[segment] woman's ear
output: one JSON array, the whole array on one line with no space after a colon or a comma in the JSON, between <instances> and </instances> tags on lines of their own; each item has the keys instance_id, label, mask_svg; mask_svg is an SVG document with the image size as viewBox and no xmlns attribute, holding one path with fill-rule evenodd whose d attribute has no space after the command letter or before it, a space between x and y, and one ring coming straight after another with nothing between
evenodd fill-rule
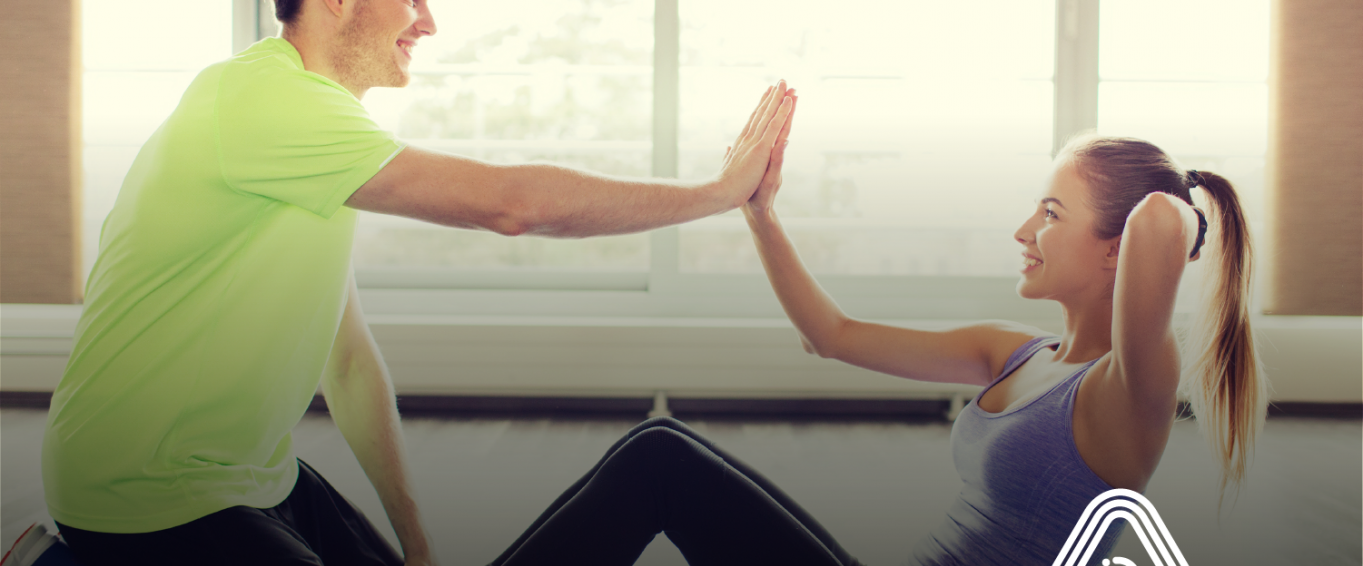
<instances>
[{"instance_id":1,"label":"woman's ear","mask_svg":"<svg viewBox=\"0 0 1363 566\"><path fill-rule=\"evenodd\" d=\"M1120 248L1121 236L1116 237L1107 241L1107 252L1104 258L1104 268L1113 270L1117 269Z\"/></svg>"}]
</instances>

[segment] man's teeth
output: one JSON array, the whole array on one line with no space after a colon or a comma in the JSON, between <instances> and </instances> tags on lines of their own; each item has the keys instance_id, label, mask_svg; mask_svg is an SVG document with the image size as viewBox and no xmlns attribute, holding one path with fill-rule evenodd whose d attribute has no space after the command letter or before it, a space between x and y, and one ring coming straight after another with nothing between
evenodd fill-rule
<instances>
[{"instance_id":1,"label":"man's teeth","mask_svg":"<svg viewBox=\"0 0 1363 566\"><path fill-rule=\"evenodd\" d=\"M1041 261L1034 258L1024 258L1024 264L1028 266L1036 266L1041 264Z\"/></svg>"}]
</instances>

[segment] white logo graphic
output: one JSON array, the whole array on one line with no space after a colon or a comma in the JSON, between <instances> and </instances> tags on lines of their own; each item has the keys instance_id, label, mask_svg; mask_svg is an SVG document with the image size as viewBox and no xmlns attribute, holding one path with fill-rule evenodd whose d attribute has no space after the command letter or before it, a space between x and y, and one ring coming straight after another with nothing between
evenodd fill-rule
<instances>
[{"instance_id":1,"label":"white logo graphic","mask_svg":"<svg viewBox=\"0 0 1363 566\"><path fill-rule=\"evenodd\" d=\"M1087 506L1052 566L1080 566L1088 564L1098 544L1114 520L1125 519L1137 534L1155 566L1188 566L1187 563L1153 505L1139 493L1124 489L1112 489L1098 496ZM1135 566L1134 562L1124 558L1118 557L1111 560L1106 559L1102 561L1103 566Z\"/></svg>"}]
</instances>

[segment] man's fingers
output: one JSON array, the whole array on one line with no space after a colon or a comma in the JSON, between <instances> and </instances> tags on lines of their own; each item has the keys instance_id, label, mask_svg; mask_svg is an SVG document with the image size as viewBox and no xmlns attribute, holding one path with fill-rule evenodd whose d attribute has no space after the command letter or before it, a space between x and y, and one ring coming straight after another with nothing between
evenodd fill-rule
<instances>
[{"instance_id":1,"label":"man's fingers","mask_svg":"<svg viewBox=\"0 0 1363 566\"><path fill-rule=\"evenodd\" d=\"M761 136L762 147L772 147L790 115L794 103L792 97L784 97L774 116L768 122Z\"/></svg>"},{"instance_id":2,"label":"man's fingers","mask_svg":"<svg viewBox=\"0 0 1363 566\"><path fill-rule=\"evenodd\" d=\"M741 139L749 134L753 129L753 125L759 113L759 110L767 104L768 99L771 95L774 87L769 85L751 114L743 129L739 135L739 139Z\"/></svg>"},{"instance_id":3,"label":"man's fingers","mask_svg":"<svg viewBox=\"0 0 1363 566\"><path fill-rule=\"evenodd\" d=\"M786 96L786 84L784 80L781 80L768 98L754 125L753 130L749 133L759 136L763 135L774 115L778 111Z\"/></svg>"}]
</instances>

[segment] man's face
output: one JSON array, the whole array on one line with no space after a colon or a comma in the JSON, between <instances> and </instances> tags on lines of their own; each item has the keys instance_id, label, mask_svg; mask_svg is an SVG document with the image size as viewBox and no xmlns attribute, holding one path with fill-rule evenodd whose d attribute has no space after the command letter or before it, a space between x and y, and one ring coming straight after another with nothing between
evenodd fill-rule
<instances>
[{"instance_id":1,"label":"man's face","mask_svg":"<svg viewBox=\"0 0 1363 566\"><path fill-rule=\"evenodd\" d=\"M410 81L409 67L411 60L411 52L420 37L435 34L436 28L426 0L353 0L355 4L348 18L343 22L333 63L342 84L355 88L364 89L371 87L405 87Z\"/></svg>"}]
</instances>

